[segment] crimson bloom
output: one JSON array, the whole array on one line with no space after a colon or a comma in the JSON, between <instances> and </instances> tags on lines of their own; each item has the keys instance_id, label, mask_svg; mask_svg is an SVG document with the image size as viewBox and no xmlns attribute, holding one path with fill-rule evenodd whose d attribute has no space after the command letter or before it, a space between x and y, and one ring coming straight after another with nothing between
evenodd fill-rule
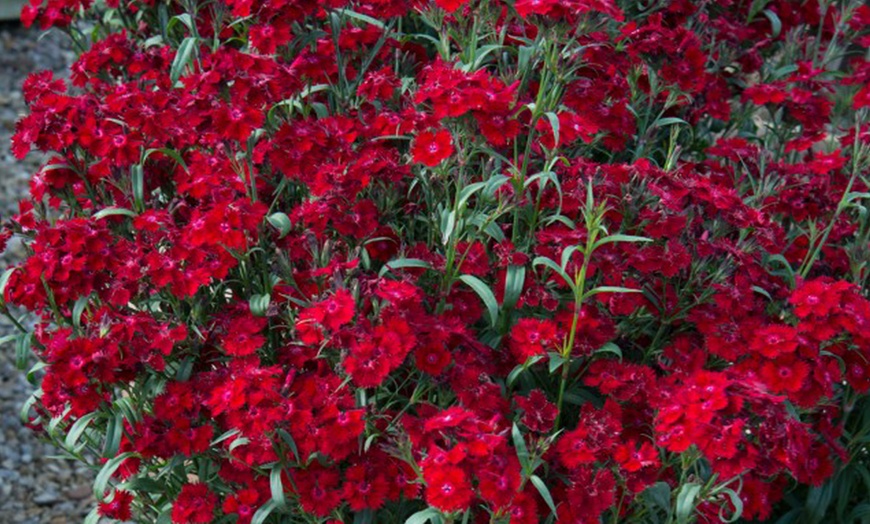
<instances>
[{"instance_id":1,"label":"crimson bloom","mask_svg":"<svg viewBox=\"0 0 870 524\"><path fill-rule=\"evenodd\" d=\"M426 131L419 134L416 138L412 147L412 153L414 162L423 164L430 167L436 166L453 154L454 150L452 137L449 131L443 130L435 132Z\"/></svg>"}]
</instances>

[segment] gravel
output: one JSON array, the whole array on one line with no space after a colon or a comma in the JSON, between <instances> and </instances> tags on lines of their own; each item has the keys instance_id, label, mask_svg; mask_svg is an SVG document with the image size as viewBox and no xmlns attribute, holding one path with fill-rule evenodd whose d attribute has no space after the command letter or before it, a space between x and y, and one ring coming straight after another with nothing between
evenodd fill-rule
<instances>
[{"instance_id":1,"label":"gravel","mask_svg":"<svg viewBox=\"0 0 870 524\"><path fill-rule=\"evenodd\" d=\"M0 348L0 524L65 524L80 523L93 506L92 489L93 473L83 465L51 457L58 452L50 445L42 442L20 422L18 412L34 389L15 366L14 348L8 344ZM26 30L13 23L0 23L0 216L5 218L16 211L18 200L26 197L28 180L44 159L37 154L32 154L20 162L10 153L10 141L17 120L26 110L20 86L28 74L47 69L54 70L57 76L66 76L67 69L74 58L69 40L64 34L53 32L41 37L41 31L36 29ZM22 257L21 246L12 243L0 260L0 270ZM13 332L12 326L4 317L0 317L0 337Z\"/></svg>"}]
</instances>

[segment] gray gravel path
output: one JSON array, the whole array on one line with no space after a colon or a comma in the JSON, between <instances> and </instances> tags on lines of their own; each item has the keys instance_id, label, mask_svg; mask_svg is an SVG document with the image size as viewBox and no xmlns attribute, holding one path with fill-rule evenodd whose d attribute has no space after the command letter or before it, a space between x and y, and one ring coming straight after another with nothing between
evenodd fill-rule
<instances>
[{"instance_id":1,"label":"gray gravel path","mask_svg":"<svg viewBox=\"0 0 870 524\"><path fill-rule=\"evenodd\" d=\"M65 524L80 523L92 506L91 491L92 473L83 466L51 457L55 452L53 447L40 441L20 423L18 414L21 406L34 389L14 366L14 349L8 345L0 348L0 524ZM21 84L29 73L50 68L62 77L74 57L67 38L62 33L53 33L40 38L41 32L36 29L26 30L12 23L0 23L0 216L5 217L16 211L18 199L26 197L28 180L43 159L33 153L21 163L10 153L10 141L16 121L26 110L21 92ZM22 255L20 248L13 245L0 259L0 271ZM12 332L12 327L4 317L0 317L0 337Z\"/></svg>"}]
</instances>

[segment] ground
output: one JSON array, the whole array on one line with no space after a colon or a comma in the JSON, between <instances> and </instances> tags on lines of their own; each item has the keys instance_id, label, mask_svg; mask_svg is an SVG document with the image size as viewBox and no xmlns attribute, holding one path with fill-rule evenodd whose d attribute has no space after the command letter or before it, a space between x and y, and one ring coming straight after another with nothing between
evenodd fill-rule
<instances>
[{"instance_id":1,"label":"ground","mask_svg":"<svg viewBox=\"0 0 870 524\"><path fill-rule=\"evenodd\" d=\"M14 366L14 348L7 345L0 348L0 524L78 524L93 506L91 482L92 473L81 465L51 457L57 451L51 446L41 442L21 424L18 414L21 406L34 389ZM31 154L23 163L14 158L10 151L10 140L17 120L26 110L21 91L22 82L30 72L51 69L63 76L74 56L68 38L60 32L43 35L38 29L26 30L13 23L0 23L0 217L5 218L16 210L18 200L26 196L28 180L43 159L37 154ZM0 260L0 270L23 255L20 246L12 245ZM11 332L11 324L0 316L0 337Z\"/></svg>"}]
</instances>

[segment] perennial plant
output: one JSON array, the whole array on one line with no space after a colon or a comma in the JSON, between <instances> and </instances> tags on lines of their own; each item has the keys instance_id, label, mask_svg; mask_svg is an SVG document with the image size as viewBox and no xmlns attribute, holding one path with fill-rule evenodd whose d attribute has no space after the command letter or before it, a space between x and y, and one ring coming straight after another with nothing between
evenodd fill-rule
<instances>
[{"instance_id":1,"label":"perennial plant","mask_svg":"<svg viewBox=\"0 0 870 524\"><path fill-rule=\"evenodd\" d=\"M23 85L30 112L19 122L12 149L19 158L36 149L48 154L16 216L6 219L1 243L15 236L26 246L27 259L1 274L2 308L22 330L9 341L37 390L22 412L25 421L71 457L94 465L96 506L91 516L151 523L507 523L870 522L870 300L870 122L869 7L856 0L30 0L22 20L69 33L81 53L67 81L36 73Z\"/></svg>"}]
</instances>

